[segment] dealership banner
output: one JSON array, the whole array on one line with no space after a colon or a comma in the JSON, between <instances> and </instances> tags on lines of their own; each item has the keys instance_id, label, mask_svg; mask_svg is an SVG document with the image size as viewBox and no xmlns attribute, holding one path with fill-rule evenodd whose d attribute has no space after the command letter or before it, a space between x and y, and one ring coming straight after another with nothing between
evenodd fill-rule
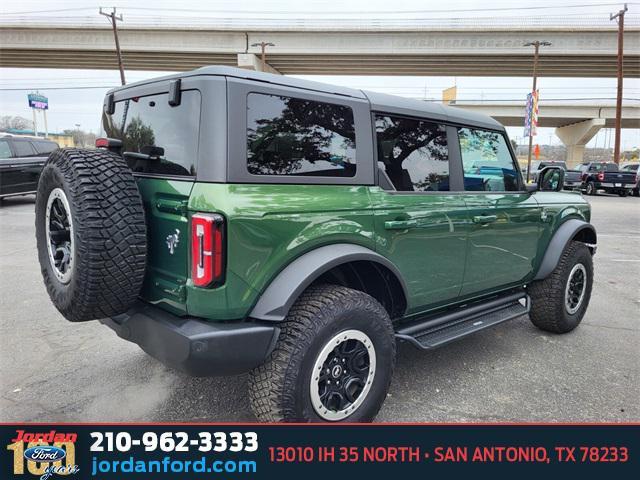
<instances>
[{"instance_id":1,"label":"dealership banner","mask_svg":"<svg viewBox=\"0 0 640 480\"><path fill-rule=\"evenodd\" d=\"M574 475L597 474L619 479L639 470L640 424L573 425L559 424L421 424L327 425L183 424L2 424L1 429L3 446L1 478L33 479L116 479L157 478L161 479L222 478L310 478L327 475L340 479L347 475L393 475L398 479L410 475L443 475L458 474L508 476L525 474L548 475L553 474Z\"/></svg>"}]
</instances>

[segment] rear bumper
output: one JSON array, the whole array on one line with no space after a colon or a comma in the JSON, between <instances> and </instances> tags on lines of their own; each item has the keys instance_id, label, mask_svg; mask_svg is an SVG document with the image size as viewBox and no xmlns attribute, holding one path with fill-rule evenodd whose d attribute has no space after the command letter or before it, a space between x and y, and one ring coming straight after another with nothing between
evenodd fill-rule
<instances>
[{"instance_id":1,"label":"rear bumper","mask_svg":"<svg viewBox=\"0 0 640 480\"><path fill-rule=\"evenodd\" d=\"M246 321L220 322L205 321L200 319L178 317L152 305L139 301L126 313L115 317L102 319L101 322L115 331L121 338L137 344L146 352L166 365L194 376L207 376L232 375L244 373L264 363L274 347L279 334L279 328L274 325Z\"/></svg>"},{"instance_id":2,"label":"rear bumper","mask_svg":"<svg viewBox=\"0 0 640 480\"><path fill-rule=\"evenodd\" d=\"M606 182L608 183L596 183L596 188L601 189L631 189L635 186L633 184L625 183L610 183Z\"/></svg>"}]
</instances>

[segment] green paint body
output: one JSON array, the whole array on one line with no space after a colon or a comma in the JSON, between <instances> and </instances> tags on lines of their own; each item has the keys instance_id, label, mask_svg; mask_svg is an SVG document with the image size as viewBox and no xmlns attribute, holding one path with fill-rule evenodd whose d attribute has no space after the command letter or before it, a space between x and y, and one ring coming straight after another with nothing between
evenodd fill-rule
<instances>
[{"instance_id":1,"label":"green paint body","mask_svg":"<svg viewBox=\"0 0 640 480\"><path fill-rule=\"evenodd\" d=\"M201 183L139 177L138 182L147 214L149 231L149 257L146 281L141 295L143 299L179 315L189 315L212 320L230 320L246 318L261 294L280 271L298 257L316 248L337 243L350 243L364 246L388 258L401 272L408 291L407 317L528 283L534 277L551 238L560 225L571 218L590 221L590 206L579 194L547 192L525 193L458 192L442 193L389 192L375 186L238 184ZM226 221L226 281L219 288L196 288L190 280L190 216L198 212L222 213ZM171 235L178 235L171 255L168 244ZM410 222L411 228L401 228L401 224L388 222ZM491 218L490 223L478 223L478 218Z\"/></svg>"}]
</instances>

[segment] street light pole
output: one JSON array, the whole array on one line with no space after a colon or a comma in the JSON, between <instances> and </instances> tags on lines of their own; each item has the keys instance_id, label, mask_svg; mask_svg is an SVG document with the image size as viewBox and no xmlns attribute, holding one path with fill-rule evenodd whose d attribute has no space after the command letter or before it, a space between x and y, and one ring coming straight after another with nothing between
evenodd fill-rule
<instances>
[{"instance_id":1,"label":"street light pole","mask_svg":"<svg viewBox=\"0 0 640 480\"><path fill-rule=\"evenodd\" d=\"M623 87L623 48L624 26L624 17L628 9L626 4L624 4L624 8L614 15L610 13L610 20L617 19L618 25L618 42L617 65L617 90L616 107L615 130L614 161L617 165L620 160L621 126L622 101Z\"/></svg>"},{"instance_id":2,"label":"street light pole","mask_svg":"<svg viewBox=\"0 0 640 480\"><path fill-rule=\"evenodd\" d=\"M81 124L77 123L75 124L76 128L77 143L80 143L83 148L84 146L84 142L81 141L80 136L80 128Z\"/></svg>"},{"instance_id":3,"label":"street light pole","mask_svg":"<svg viewBox=\"0 0 640 480\"><path fill-rule=\"evenodd\" d=\"M264 42L254 43L250 45L253 47L261 46L261 58L262 72L266 71L266 47L269 46L274 46L276 45L270 42L266 42L262 41Z\"/></svg>"},{"instance_id":4,"label":"street light pole","mask_svg":"<svg viewBox=\"0 0 640 480\"><path fill-rule=\"evenodd\" d=\"M549 46L552 44L550 42L542 41L536 41L534 42L529 42L524 44L524 46L534 46L533 76L532 96L536 94L537 86L537 67L539 55L539 50L540 46ZM527 170L527 176L526 181L529 182L530 178L531 163L532 153L532 148L533 126L530 120L529 135L528 151ZM533 108L531 114L533 116Z\"/></svg>"},{"instance_id":5,"label":"street light pole","mask_svg":"<svg viewBox=\"0 0 640 480\"><path fill-rule=\"evenodd\" d=\"M110 13L103 12L103 10L101 6L98 13L108 18L112 25L114 35L118 64L121 80L121 84L124 85L126 84L125 80L125 76L124 69L120 47L117 28L117 21L123 21L123 17L122 14L116 16L116 10L115 6Z\"/></svg>"}]
</instances>

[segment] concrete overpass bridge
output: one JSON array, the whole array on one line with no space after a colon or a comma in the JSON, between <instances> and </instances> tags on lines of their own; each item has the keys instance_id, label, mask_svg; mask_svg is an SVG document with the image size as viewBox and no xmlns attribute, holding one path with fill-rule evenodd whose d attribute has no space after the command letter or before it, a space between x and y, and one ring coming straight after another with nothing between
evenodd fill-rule
<instances>
[{"instance_id":1,"label":"concrete overpass bridge","mask_svg":"<svg viewBox=\"0 0 640 480\"><path fill-rule=\"evenodd\" d=\"M553 77L612 77L616 76L617 30L615 23L581 24L572 19L559 26L547 26L548 21L530 22L523 18L506 25L493 23L488 19L429 20L403 23L390 21L344 22L337 20L323 23L304 19L271 25L268 21L250 23L246 21L220 22L214 27L196 22L189 26L169 25L163 22L138 25L124 21L119 28L125 68L136 70L184 71L205 65L218 64L260 69L259 48L251 45L264 41L276 44L268 49L268 70L285 74L465 76L531 76L533 49L522 44L535 40L547 40L553 44L541 50L539 75ZM47 21L0 17L0 67L19 67L117 69L111 26L96 20L82 24L75 20L53 23ZM627 21L625 41L625 67L627 76L640 77L640 28L631 18Z\"/></svg>"},{"instance_id":2,"label":"concrete overpass bridge","mask_svg":"<svg viewBox=\"0 0 640 480\"><path fill-rule=\"evenodd\" d=\"M567 161L570 166L574 166L582 161L586 144L594 137L601 128L613 128L615 124L615 116L616 110L614 102L597 104L577 103L555 103L542 101L539 106L539 127L550 127L555 128L555 134L567 146ZM454 106L489 115L506 126L524 126L525 104L516 102L501 102L491 103L458 101ZM623 103L621 128L629 128L640 129L640 101L629 101Z\"/></svg>"}]
</instances>

